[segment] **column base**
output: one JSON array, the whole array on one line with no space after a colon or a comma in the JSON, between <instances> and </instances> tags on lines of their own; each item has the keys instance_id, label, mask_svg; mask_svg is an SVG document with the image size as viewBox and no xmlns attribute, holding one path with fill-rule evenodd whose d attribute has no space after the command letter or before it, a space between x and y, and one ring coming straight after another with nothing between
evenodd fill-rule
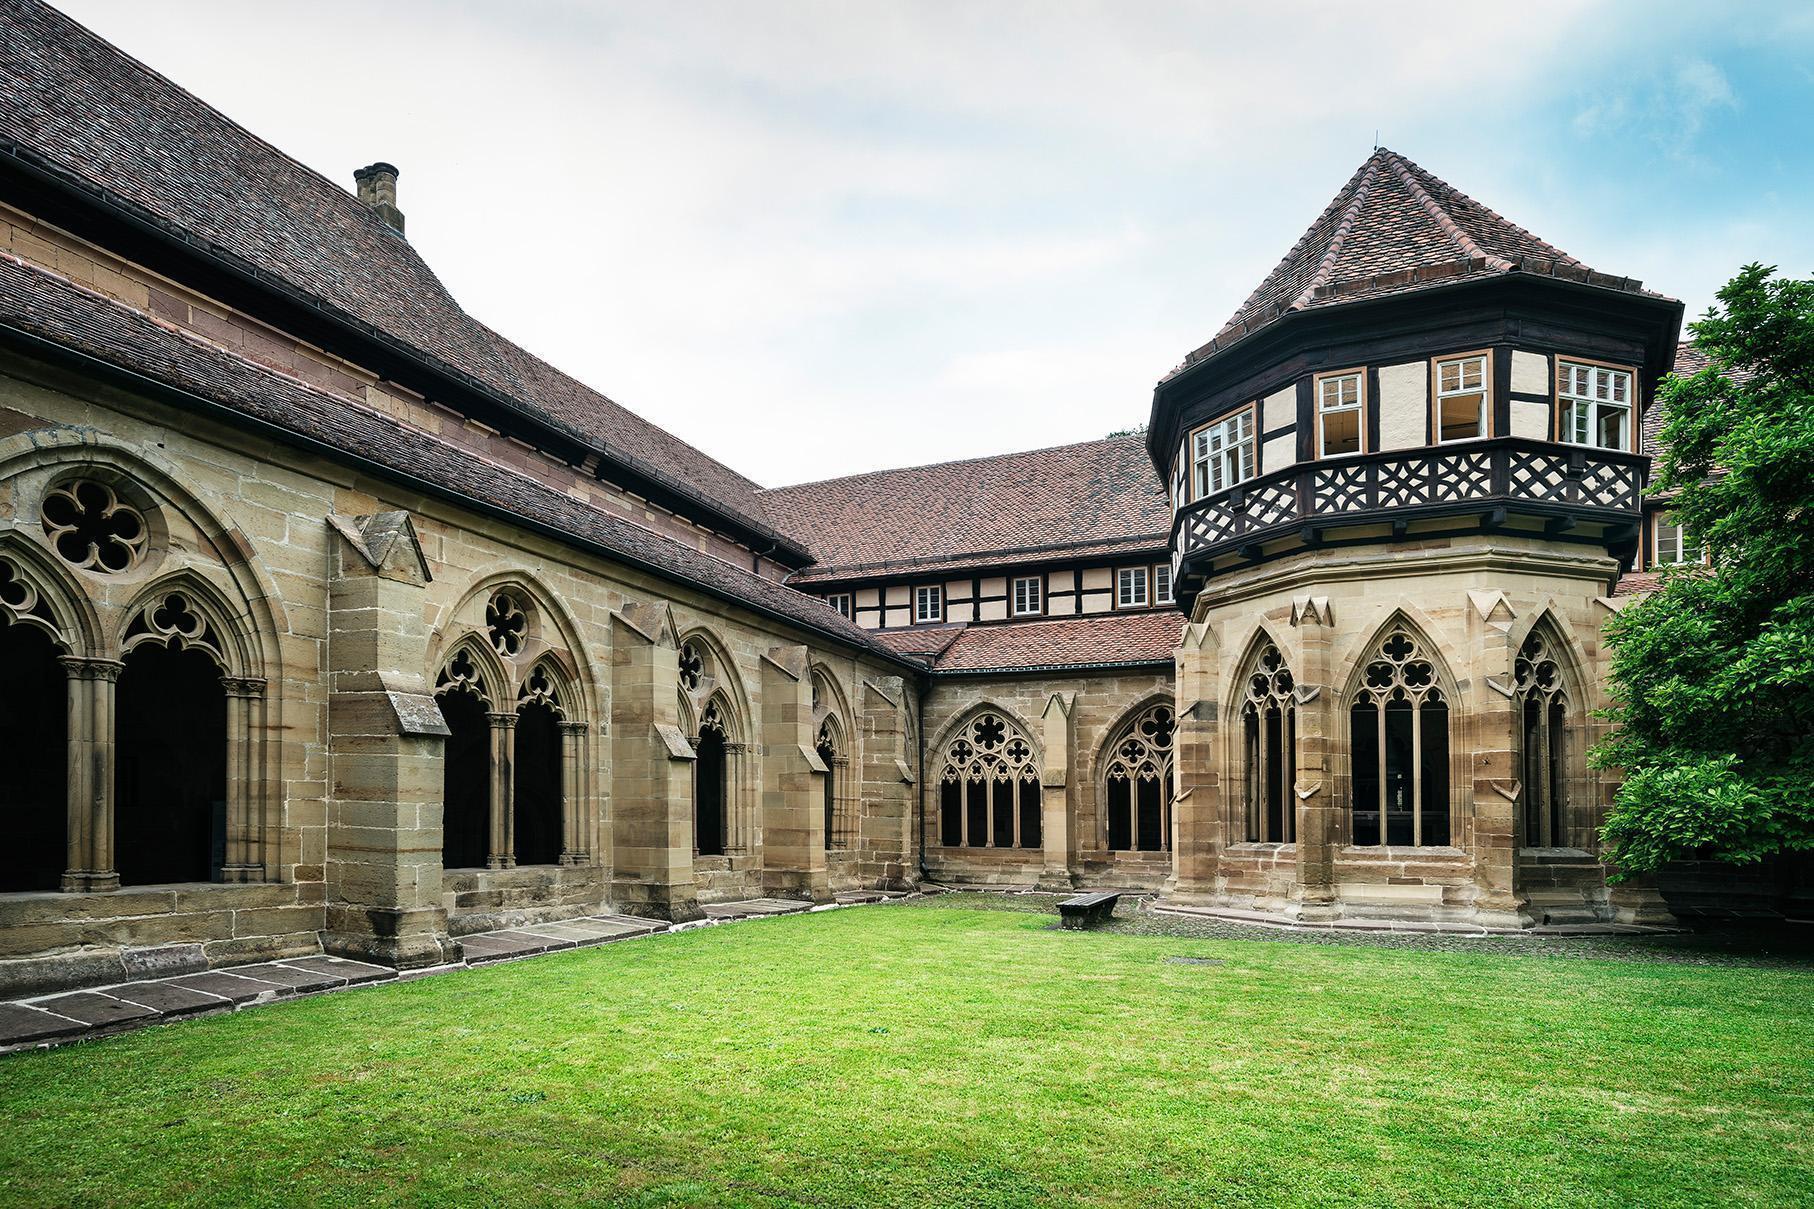
<instances>
[{"instance_id":1,"label":"column base","mask_svg":"<svg viewBox=\"0 0 1814 1209\"><path fill-rule=\"evenodd\" d=\"M446 911L440 908L402 909L329 904L326 914L327 926L321 934L323 950L329 954L386 965L398 969L415 969L460 962L464 958L460 942L449 935Z\"/></svg>"},{"instance_id":2,"label":"column base","mask_svg":"<svg viewBox=\"0 0 1814 1209\"><path fill-rule=\"evenodd\" d=\"M94 871L72 870L64 873L61 883L61 891L72 893L92 893L118 891L121 887L120 877L116 871Z\"/></svg>"},{"instance_id":3,"label":"column base","mask_svg":"<svg viewBox=\"0 0 1814 1209\"><path fill-rule=\"evenodd\" d=\"M516 861L513 857L490 857L487 862L487 868L494 869L507 869L516 867Z\"/></svg>"},{"instance_id":4,"label":"column base","mask_svg":"<svg viewBox=\"0 0 1814 1209\"><path fill-rule=\"evenodd\" d=\"M269 880L262 865L243 864L245 865L223 865L220 870L218 880L223 883L239 884L263 882Z\"/></svg>"},{"instance_id":5,"label":"column base","mask_svg":"<svg viewBox=\"0 0 1814 1209\"><path fill-rule=\"evenodd\" d=\"M807 873L765 872L761 884L764 895L780 898L796 899L818 903L830 902L832 898L827 875L823 870Z\"/></svg>"},{"instance_id":6,"label":"column base","mask_svg":"<svg viewBox=\"0 0 1814 1209\"><path fill-rule=\"evenodd\" d=\"M1042 873L1035 883L1035 890L1056 893L1067 893L1075 889L1077 885L1076 876L1068 870L1048 871Z\"/></svg>"},{"instance_id":7,"label":"column base","mask_svg":"<svg viewBox=\"0 0 1814 1209\"><path fill-rule=\"evenodd\" d=\"M615 910L628 915L677 923L690 923L706 918L690 882L682 892L678 887L631 881L620 881L613 887L612 904Z\"/></svg>"}]
</instances>

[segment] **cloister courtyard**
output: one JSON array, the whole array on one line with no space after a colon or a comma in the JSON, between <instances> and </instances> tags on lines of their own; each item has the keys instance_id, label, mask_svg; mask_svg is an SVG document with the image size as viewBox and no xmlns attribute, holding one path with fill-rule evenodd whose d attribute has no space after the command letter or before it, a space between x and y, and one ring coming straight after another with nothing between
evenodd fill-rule
<instances>
[{"instance_id":1,"label":"cloister courtyard","mask_svg":"<svg viewBox=\"0 0 1814 1209\"><path fill-rule=\"evenodd\" d=\"M1126 898L1105 930L1062 932L1049 896L951 894L680 931L266 1005L1 1059L0 1199L12 1205L563 1204L804 1206L1297 1204L1790 1205L1814 1200L1814 955L1801 932L1478 937L1285 931L1153 913Z\"/></svg>"}]
</instances>

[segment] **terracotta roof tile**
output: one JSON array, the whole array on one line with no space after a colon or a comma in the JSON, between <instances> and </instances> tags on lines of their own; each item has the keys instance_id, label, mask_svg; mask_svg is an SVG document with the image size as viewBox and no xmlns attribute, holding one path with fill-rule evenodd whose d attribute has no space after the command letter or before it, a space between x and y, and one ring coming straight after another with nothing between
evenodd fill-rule
<instances>
[{"instance_id":1,"label":"terracotta roof tile","mask_svg":"<svg viewBox=\"0 0 1814 1209\"><path fill-rule=\"evenodd\" d=\"M1164 547L1170 520L1167 500L1140 436L1123 436L1046 449L877 472L768 490L761 494L771 516L805 542L818 562L801 577L822 580L905 569L928 570L1068 557L1073 554L1131 552Z\"/></svg>"},{"instance_id":2,"label":"terracotta roof tile","mask_svg":"<svg viewBox=\"0 0 1814 1209\"><path fill-rule=\"evenodd\" d=\"M0 147L105 196L192 244L318 301L327 309L408 348L428 369L471 383L538 421L552 425L677 493L773 539L782 538L763 514L755 483L506 340L465 313L414 248L353 194L258 138L213 108L56 10L30 0L0 0Z\"/></svg>"},{"instance_id":3,"label":"terracotta roof tile","mask_svg":"<svg viewBox=\"0 0 1814 1209\"><path fill-rule=\"evenodd\" d=\"M969 626L961 629L933 663L934 673L998 671L1011 672L1170 663L1184 623L1183 615L1170 610Z\"/></svg>"},{"instance_id":4,"label":"terracotta roof tile","mask_svg":"<svg viewBox=\"0 0 1814 1209\"><path fill-rule=\"evenodd\" d=\"M1599 273L1387 148L1379 148L1364 162L1294 246L1209 343L1190 353L1174 375L1290 313L1444 285L1459 277L1523 272L1559 277L1631 293L1644 293L1640 281Z\"/></svg>"},{"instance_id":5,"label":"terracotta roof tile","mask_svg":"<svg viewBox=\"0 0 1814 1209\"><path fill-rule=\"evenodd\" d=\"M0 326L105 362L327 449L364 460L478 506L498 510L661 574L854 646L891 656L896 653L816 598L693 549L426 433L254 364L39 269L0 256Z\"/></svg>"}]
</instances>

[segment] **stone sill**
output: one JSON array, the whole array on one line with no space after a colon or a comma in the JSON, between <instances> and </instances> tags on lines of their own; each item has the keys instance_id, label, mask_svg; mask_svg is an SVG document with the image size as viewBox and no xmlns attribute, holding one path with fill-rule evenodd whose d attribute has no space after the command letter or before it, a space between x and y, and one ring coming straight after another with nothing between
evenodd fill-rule
<instances>
[{"instance_id":1,"label":"stone sill","mask_svg":"<svg viewBox=\"0 0 1814 1209\"><path fill-rule=\"evenodd\" d=\"M1417 846L1413 845L1379 846L1371 845L1363 846L1347 845L1339 848L1337 854L1341 859L1364 863L1368 861L1392 862L1419 861L1451 862L1457 864L1466 864L1470 858L1466 850L1450 846Z\"/></svg>"}]
</instances>

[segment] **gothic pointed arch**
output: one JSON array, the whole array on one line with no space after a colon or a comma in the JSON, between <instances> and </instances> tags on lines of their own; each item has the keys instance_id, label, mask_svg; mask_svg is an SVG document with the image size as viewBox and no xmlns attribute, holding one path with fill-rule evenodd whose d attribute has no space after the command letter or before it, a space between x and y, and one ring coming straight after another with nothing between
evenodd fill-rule
<instances>
[{"instance_id":1,"label":"gothic pointed arch","mask_svg":"<svg viewBox=\"0 0 1814 1209\"><path fill-rule=\"evenodd\" d=\"M856 782L857 765L853 747L855 730L854 719L846 696L834 673L823 663L814 663L811 670L811 683L815 749L828 771L823 783L824 844L827 850L842 851L855 845L861 797Z\"/></svg>"},{"instance_id":2,"label":"gothic pointed arch","mask_svg":"<svg viewBox=\"0 0 1814 1209\"><path fill-rule=\"evenodd\" d=\"M1587 694L1576 651L1552 610L1545 609L1532 620L1515 643L1511 676L1519 788L1517 832L1521 848L1587 847L1592 841L1587 796L1580 781L1585 767Z\"/></svg>"},{"instance_id":3,"label":"gothic pointed arch","mask_svg":"<svg viewBox=\"0 0 1814 1209\"><path fill-rule=\"evenodd\" d=\"M677 652L678 674L682 690L696 702L696 711L702 714L707 702L715 695L723 696L732 715L743 726L752 716L749 693L727 644L710 627L696 626L680 634Z\"/></svg>"},{"instance_id":4,"label":"gothic pointed arch","mask_svg":"<svg viewBox=\"0 0 1814 1209\"><path fill-rule=\"evenodd\" d=\"M101 625L94 608L69 570L11 531L0 534L0 624L14 624L38 629L65 655L77 656L99 652L105 645L101 638Z\"/></svg>"},{"instance_id":5,"label":"gothic pointed arch","mask_svg":"<svg viewBox=\"0 0 1814 1209\"><path fill-rule=\"evenodd\" d=\"M1173 696L1159 693L1129 708L1108 732L1108 736L1096 755L1097 783L1104 810L1107 846L1110 851L1167 851L1171 843L1171 817L1175 779L1175 741L1177 726Z\"/></svg>"},{"instance_id":6,"label":"gothic pointed arch","mask_svg":"<svg viewBox=\"0 0 1814 1209\"><path fill-rule=\"evenodd\" d=\"M68 724L72 713L65 667L82 661L71 657L91 645L80 636L77 597L68 596L53 569L37 565L29 551L0 548L0 669L0 745L7 753L6 775L0 779L0 820L4 821L6 842L0 845L0 892L56 890L67 868L69 801Z\"/></svg>"},{"instance_id":7,"label":"gothic pointed arch","mask_svg":"<svg viewBox=\"0 0 1814 1209\"><path fill-rule=\"evenodd\" d=\"M1358 650L1343 698L1349 717L1350 843L1361 846L1447 846L1453 841L1455 774L1450 753L1460 746L1454 734L1459 693L1439 646L1404 609L1395 609Z\"/></svg>"},{"instance_id":8,"label":"gothic pointed arch","mask_svg":"<svg viewBox=\"0 0 1814 1209\"><path fill-rule=\"evenodd\" d=\"M503 673L496 687L514 701L528 676L551 659L568 687L563 707L568 716L580 720L598 716L600 697L578 628L563 600L536 576L520 568L497 563L476 573L450 606L441 611L434 622L438 651L470 635L477 636L490 648L495 669Z\"/></svg>"},{"instance_id":9,"label":"gothic pointed arch","mask_svg":"<svg viewBox=\"0 0 1814 1209\"><path fill-rule=\"evenodd\" d=\"M234 607L227 592L194 569L186 568L163 575L139 591L120 613L124 620L113 641L122 658L144 644L164 645L178 650L194 649L212 658L223 676L259 678L264 674L263 653L246 613Z\"/></svg>"},{"instance_id":10,"label":"gothic pointed arch","mask_svg":"<svg viewBox=\"0 0 1814 1209\"><path fill-rule=\"evenodd\" d=\"M1250 843L1294 843L1296 839L1297 700L1296 675L1284 648L1264 626L1256 628L1231 679L1227 716L1237 720L1232 734L1239 747L1233 761L1239 772L1242 821L1240 833Z\"/></svg>"},{"instance_id":11,"label":"gothic pointed arch","mask_svg":"<svg viewBox=\"0 0 1814 1209\"><path fill-rule=\"evenodd\" d=\"M945 729L935 752L936 764L932 773L939 794L938 821L940 844L949 847L1038 848L1041 844L1041 758L1030 728L1006 708L986 702L973 706Z\"/></svg>"}]
</instances>

